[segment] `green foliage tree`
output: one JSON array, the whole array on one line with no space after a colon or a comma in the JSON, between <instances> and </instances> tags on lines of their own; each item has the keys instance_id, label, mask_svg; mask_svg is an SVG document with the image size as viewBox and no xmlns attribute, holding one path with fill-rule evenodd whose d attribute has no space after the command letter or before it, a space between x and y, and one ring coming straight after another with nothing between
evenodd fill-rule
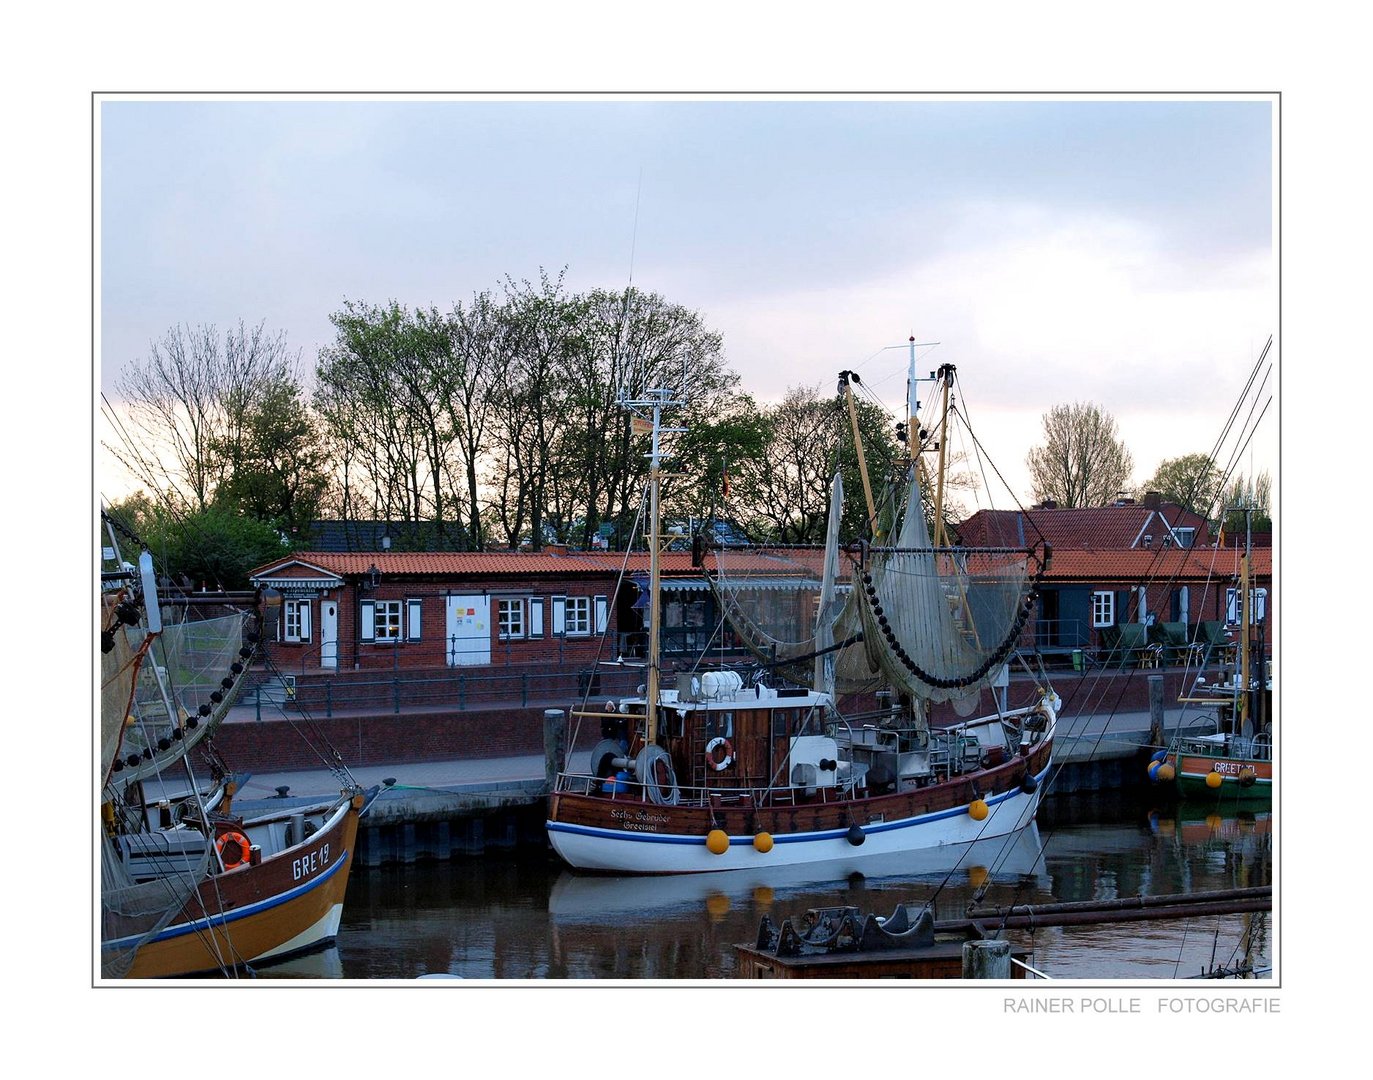
<instances>
[{"instance_id":1,"label":"green foliage tree","mask_svg":"<svg viewBox=\"0 0 1373 1080\"><path fill-rule=\"evenodd\" d=\"M106 513L118 522L118 542L125 561L135 562L137 557L136 538L151 552L160 575L174 587L191 592L203 588L213 591L250 589L249 571L290 551L285 538L273 525L246 515L231 505L216 505L190 512L175 511L139 492L106 507Z\"/></svg>"},{"instance_id":2,"label":"green foliage tree","mask_svg":"<svg viewBox=\"0 0 1373 1080\"><path fill-rule=\"evenodd\" d=\"M454 436L449 406L451 341L447 322L435 312L413 312L393 300L383 306L347 300L330 318L336 329L335 341L321 351L316 370L315 406L334 456L340 485L339 508L344 518L367 518L401 524L400 546L450 546L449 533L462 533L461 521L455 522L451 496Z\"/></svg>"},{"instance_id":3,"label":"green foliage tree","mask_svg":"<svg viewBox=\"0 0 1373 1080\"><path fill-rule=\"evenodd\" d=\"M1248 524L1253 530L1266 531L1272 529L1271 476L1266 470L1253 477L1236 477L1225 492L1220 515L1227 546L1231 545L1233 536L1242 545L1246 527L1245 507L1251 508Z\"/></svg>"},{"instance_id":4,"label":"green foliage tree","mask_svg":"<svg viewBox=\"0 0 1373 1080\"><path fill-rule=\"evenodd\" d=\"M251 518L274 525L289 536L304 537L307 524L316 518L328 484L328 464L324 443L316 422L303 397L300 385L294 379L278 378L271 381L251 402L245 403L244 414L238 425L241 435L234 452L236 459L232 470L216 490L216 506L234 507Z\"/></svg>"},{"instance_id":5,"label":"green foliage tree","mask_svg":"<svg viewBox=\"0 0 1373 1080\"><path fill-rule=\"evenodd\" d=\"M843 398L822 395L819 386L789 388L782 401L763 412L763 445L760 453L740 462L738 490L748 531L756 538L781 543L818 543L823 541L828 519L831 483L836 463L842 471L846 496L841 529L845 538L856 538L871 535L848 408ZM869 401L856 402L865 458L876 498L896 471L899 456L890 419Z\"/></svg>"},{"instance_id":6,"label":"green foliage tree","mask_svg":"<svg viewBox=\"0 0 1373 1080\"><path fill-rule=\"evenodd\" d=\"M1203 453L1193 453L1161 461L1155 472L1136 492L1136 498L1141 499L1149 492L1158 492L1164 501L1175 503L1187 510L1205 518L1212 518L1221 492L1223 477L1208 455Z\"/></svg>"},{"instance_id":7,"label":"green foliage tree","mask_svg":"<svg viewBox=\"0 0 1373 1080\"><path fill-rule=\"evenodd\" d=\"M1133 468L1132 456L1118 435L1116 421L1093 402L1056 405L1043 418L1044 444L1031 450L1026 458L1036 501L1051 500L1064 507L1108 506L1126 486Z\"/></svg>"}]
</instances>

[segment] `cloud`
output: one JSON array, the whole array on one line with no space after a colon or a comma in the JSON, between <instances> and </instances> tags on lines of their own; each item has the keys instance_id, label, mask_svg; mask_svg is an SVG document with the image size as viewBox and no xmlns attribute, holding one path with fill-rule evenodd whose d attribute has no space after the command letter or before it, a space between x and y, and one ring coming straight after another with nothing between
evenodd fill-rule
<instances>
[{"instance_id":1,"label":"cloud","mask_svg":"<svg viewBox=\"0 0 1373 1080\"><path fill-rule=\"evenodd\" d=\"M992 434L1013 471L1023 475L1024 437L1037 438L1037 418L1055 403L1092 400L1116 417L1143 480L1162 458L1211 448L1277 317L1272 257L1266 249L1232 250L1211 257L1165 245L1159 231L1140 219L1037 205L975 202L961 205L949 216L932 255L914 256L898 270L848 285L728 298L705 304L708 322L724 333L730 362L741 375L744 389L765 400L777 400L791 384L832 384L839 369L855 368L896 414L903 409L907 337L940 342L920 370L943 362L955 363L973 409L997 415L1002 433L1021 436L1021 446Z\"/></svg>"}]
</instances>

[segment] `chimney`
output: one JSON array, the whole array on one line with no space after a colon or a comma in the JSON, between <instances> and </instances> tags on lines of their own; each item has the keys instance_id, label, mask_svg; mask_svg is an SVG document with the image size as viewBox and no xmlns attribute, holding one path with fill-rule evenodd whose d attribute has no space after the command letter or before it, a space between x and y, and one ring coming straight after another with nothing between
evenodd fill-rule
<instances>
[{"instance_id":1,"label":"chimney","mask_svg":"<svg viewBox=\"0 0 1373 1080\"><path fill-rule=\"evenodd\" d=\"M1156 510L1160 508L1162 504L1162 500L1161 493L1157 491L1149 491L1144 494L1143 506L1147 508Z\"/></svg>"}]
</instances>

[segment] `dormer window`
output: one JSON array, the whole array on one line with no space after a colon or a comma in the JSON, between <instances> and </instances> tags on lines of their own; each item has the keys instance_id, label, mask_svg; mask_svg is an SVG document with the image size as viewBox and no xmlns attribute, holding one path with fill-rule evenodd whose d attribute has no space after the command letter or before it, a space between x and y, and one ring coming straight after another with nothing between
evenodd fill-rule
<instances>
[{"instance_id":1,"label":"dormer window","mask_svg":"<svg viewBox=\"0 0 1373 1080\"><path fill-rule=\"evenodd\" d=\"M1190 527L1178 527L1173 530L1173 534L1179 547L1190 548L1194 545L1196 528Z\"/></svg>"}]
</instances>

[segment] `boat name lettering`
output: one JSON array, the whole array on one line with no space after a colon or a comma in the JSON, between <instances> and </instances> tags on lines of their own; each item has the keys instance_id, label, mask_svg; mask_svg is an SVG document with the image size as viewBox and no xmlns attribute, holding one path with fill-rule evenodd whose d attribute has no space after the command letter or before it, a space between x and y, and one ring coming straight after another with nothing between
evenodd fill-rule
<instances>
[{"instance_id":1,"label":"boat name lettering","mask_svg":"<svg viewBox=\"0 0 1373 1080\"><path fill-rule=\"evenodd\" d=\"M1224 775L1238 775L1241 771L1243 767L1243 763L1234 761L1216 760L1212 762L1214 771Z\"/></svg>"},{"instance_id":2,"label":"boat name lettering","mask_svg":"<svg viewBox=\"0 0 1373 1080\"><path fill-rule=\"evenodd\" d=\"M320 848L313 851L294 860L292 865L294 880L300 880L318 871L328 864L330 856L329 845L325 844Z\"/></svg>"},{"instance_id":3,"label":"boat name lettering","mask_svg":"<svg viewBox=\"0 0 1373 1080\"><path fill-rule=\"evenodd\" d=\"M668 818L664 815L653 815L643 811L632 812L623 810L611 810L611 817L619 822L622 828L627 830L646 831L656 832L659 824L667 823Z\"/></svg>"}]
</instances>

